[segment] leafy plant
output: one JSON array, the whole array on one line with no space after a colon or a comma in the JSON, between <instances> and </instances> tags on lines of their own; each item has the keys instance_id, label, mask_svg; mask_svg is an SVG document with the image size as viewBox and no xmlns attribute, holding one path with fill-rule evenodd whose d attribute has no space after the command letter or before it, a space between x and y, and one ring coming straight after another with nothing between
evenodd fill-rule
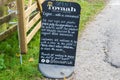
<instances>
[{"instance_id":1,"label":"leafy plant","mask_svg":"<svg viewBox=\"0 0 120 80\"><path fill-rule=\"evenodd\" d=\"M0 56L0 70L7 68L6 67L4 61L4 55L2 53Z\"/></svg>"}]
</instances>

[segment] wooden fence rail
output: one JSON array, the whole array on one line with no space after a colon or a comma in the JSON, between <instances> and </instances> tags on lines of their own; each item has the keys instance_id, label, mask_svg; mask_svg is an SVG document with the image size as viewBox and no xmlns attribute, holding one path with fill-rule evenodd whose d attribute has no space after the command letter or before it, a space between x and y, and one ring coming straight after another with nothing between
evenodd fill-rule
<instances>
[{"instance_id":1,"label":"wooden fence rail","mask_svg":"<svg viewBox=\"0 0 120 80\"><path fill-rule=\"evenodd\" d=\"M11 13L11 14L1 17L0 18L0 25L4 24L2 23L7 23L8 22L13 18L14 18L16 14L15 13Z\"/></svg>"},{"instance_id":2,"label":"wooden fence rail","mask_svg":"<svg viewBox=\"0 0 120 80\"><path fill-rule=\"evenodd\" d=\"M0 33L0 41L4 40L5 39L9 36L14 32L17 30L17 24L12 26L10 28L4 32Z\"/></svg>"},{"instance_id":3,"label":"wooden fence rail","mask_svg":"<svg viewBox=\"0 0 120 80\"><path fill-rule=\"evenodd\" d=\"M4 40L5 39L9 36L14 32L17 30L17 24L14 25L9 27L10 28L5 31L0 33L0 41ZM16 17L16 14L15 13L11 13L11 14L1 17L0 18L0 25L4 24L4 23L8 23L9 21L15 17ZM2 26L0 26L0 27L1 27Z\"/></svg>"}]
</instances>

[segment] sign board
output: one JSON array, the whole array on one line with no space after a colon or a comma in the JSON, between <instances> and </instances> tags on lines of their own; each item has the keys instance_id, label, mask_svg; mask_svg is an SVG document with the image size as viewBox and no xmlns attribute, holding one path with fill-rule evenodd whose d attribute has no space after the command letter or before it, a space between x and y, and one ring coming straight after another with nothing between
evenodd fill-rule
<instances>
[{"instance_id":1,"label":"sign board","mask_svg":"<svg viewBox=\"0 0 120 80\"><path fill-rule=\"evenodd\" d=\"M68 66L74 66L75 62L76 48L77 44L78 30L79 26L80 10L80 6L78 4L74 3L66 2L47 1L43 4L42 21L41 35L40 55L40 63L49 64L65 65Z\"/></svg>"}]
</instances>

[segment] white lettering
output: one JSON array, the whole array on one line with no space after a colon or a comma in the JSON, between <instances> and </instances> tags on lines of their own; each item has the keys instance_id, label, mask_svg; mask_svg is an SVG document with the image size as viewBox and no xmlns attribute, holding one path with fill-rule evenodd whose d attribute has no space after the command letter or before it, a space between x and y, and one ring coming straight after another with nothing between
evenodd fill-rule
<instances>
[{"instance_id":1,"label":"white lettering","mask_svg":"<svg viewBox=\"0 0 120 80\"><path fill-rule=\"evenodd\" d=\"M70 12L76 12L76 8L72 7L62 7L52 6L48 6L48 9L51 10L61 11Z\"/></svg>"}]
</instances>

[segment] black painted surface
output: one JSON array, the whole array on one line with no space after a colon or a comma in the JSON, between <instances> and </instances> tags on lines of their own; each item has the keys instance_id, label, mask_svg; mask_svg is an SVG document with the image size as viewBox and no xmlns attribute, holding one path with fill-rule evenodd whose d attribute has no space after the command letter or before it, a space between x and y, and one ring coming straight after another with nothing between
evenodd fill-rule
<instances>
[{"instance_id":1,"label":"black painted surface","mask_svg":"<svg viewBox=\"0 0 120 80\"><path fill-rule=\"evenodd\" d=\"M39 59L39 63L49 64L53 64L69 66L74 66L75 62L76 50L77 43L78 31L79 26L80 10L81 9L79 5L79 4L71 2L67 2L49 1L45 1L42 6L43 7L42 20L41 36L40 53Z\"/></svg>"}]
</instances>

